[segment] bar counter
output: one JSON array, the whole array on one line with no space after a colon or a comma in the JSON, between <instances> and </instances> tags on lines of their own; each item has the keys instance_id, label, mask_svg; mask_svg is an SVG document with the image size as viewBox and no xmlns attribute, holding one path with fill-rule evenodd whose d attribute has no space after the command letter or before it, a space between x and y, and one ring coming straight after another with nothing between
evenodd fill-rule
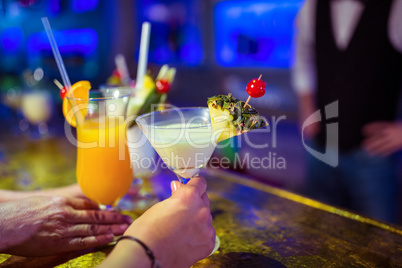
<instances>
[{"instance_id":1,"label":"bar counter","mask_svg":"<svg viewBox=\"0 0 402 268\"><path fill-rule=\"evenodd\" d=\"M214 226L221 241L220 249L211 256L197 263L192 267L402 267L402 227L389 225L314 201L292 193L263 184L240 174L218 169L205 169L202 174L207 180ZM23 138L0 141L0 189L26 190L43 189L75 183L75 160L76 148L67 142L65 138L49 138L33 142ZM0 254L0 267L94 267L102 261L113 247L109 247L95 249L42 258L27 258ZM170 195L169 183L176 177L169 171L163 171L150 179L160 197L164 198ZM131 212L135 217L139 212Z\"/></svg>"}]
</instances>

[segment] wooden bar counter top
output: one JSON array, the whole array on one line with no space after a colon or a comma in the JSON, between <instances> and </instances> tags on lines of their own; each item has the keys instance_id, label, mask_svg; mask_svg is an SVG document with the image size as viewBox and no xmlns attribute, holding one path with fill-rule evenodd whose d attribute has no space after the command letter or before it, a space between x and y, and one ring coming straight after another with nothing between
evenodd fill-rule
<instances>
[{"instance_id":1,"label":"wooden bar counter top","mask_svg":"<svg viewBox=\"0 0 402 268\"><path fill-rule=\"evenodd\" d=\"M193 267L368 267L402 267L402 228L377 221L308 199L290 192L266 185L238 173L214 168L206 168L201 174L207 181L214 226L221 242L219 250L209 257L196 263ZM25 190L45 189L75 183L75 174L76 148L64 138L49 138L33 141L22 138L10 140L4 139L0 140L0 189ZM114 246L100 248L54 256L39 258L28 258L1 254L0 259L0 267L94 267L102 261ZM169 170L163 170L151 177L151 183L160 198L167 198L170 194L169 182L176 178ZM139 212L131 210L130 215L138 216Z\"/></svg>"}]
</instances>

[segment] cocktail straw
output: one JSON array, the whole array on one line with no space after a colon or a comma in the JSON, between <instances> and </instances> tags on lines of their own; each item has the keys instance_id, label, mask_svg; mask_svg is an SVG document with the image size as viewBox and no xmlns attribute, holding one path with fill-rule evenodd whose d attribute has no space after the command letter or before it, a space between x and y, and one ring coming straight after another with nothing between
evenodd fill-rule
<instances>
[{"instance_id":1,"label":"cocktail straw","mask_svg":"<svg viewBox=\"0 0 402 268\"><path fill-rule=\"evenodd\" d=\"M55 39L52 32L50 24L47 17L42 17L41 19L43 23L47 35L55 58L59 71L63 81L64 86L68 91L71 87L71 84L67 73L62 59Z\"/></svg>"},{"instance_id":2,"label":"cocktail straw","mask_svg":"<svg viewBox=\"0 0 402 268\"><path fill-rule=\"evenodd\" d=\"M122 80L123 84L127 84L131 81L130 80L129 74L125 58L122 54L117 54L115 57L115 63L118 71L121 77L121 82Z\"/></svg>"},{"instance_id":3,"label":"cocktail straw","mask_svg":"<svg viewBox=\"0 0 402 268\"><path fill-rule=\"evenodd\" d=\"M136 84L136 88L139 89L143 87L144 79L146 72L148 55L149 41L150 37L151 25L149 22L143 22L142 26L141 35L140 45L139 58L137 71Z\"/></svg>"}]
</instances>

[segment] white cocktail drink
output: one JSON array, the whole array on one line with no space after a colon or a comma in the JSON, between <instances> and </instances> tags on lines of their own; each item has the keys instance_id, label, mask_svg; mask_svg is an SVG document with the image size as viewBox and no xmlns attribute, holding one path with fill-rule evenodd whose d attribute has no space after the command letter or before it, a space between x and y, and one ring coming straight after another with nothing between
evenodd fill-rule
<instances>
[{"instance_id":1,"label":"white cocktail drink","mask_svg":"<svg viewBox=\"0 0 402 268\"><path fill-rule=\"evenodd\" d=\"M190 178L199 173L200 168L204 167L210 158L216 146L216 139L213 134L219 135L219 130L214 133L211 127L204 124L187 124L171 124L167 125L163 128L156 128L153 136L151 136L150 141L153 146L167 166L179 176L185 178Z\"/></svg>"},{"instance_id":2,"label":"white cocktail drink","mask_svg":"<svg viewBox=\"0 0 402 268\"><path fill-rule=\"evenodd\" d=\"M184 183L189 179L198 174L201 168L207 164L217 144L217 141L225 128L228 117L223 117L213 123L212 124L210 114L208 108L182 108L180 109L169 109L143 115L137 118L137 123L161 158L168 167L178 175L180 181Z\"/></svg>"}]
</instances>

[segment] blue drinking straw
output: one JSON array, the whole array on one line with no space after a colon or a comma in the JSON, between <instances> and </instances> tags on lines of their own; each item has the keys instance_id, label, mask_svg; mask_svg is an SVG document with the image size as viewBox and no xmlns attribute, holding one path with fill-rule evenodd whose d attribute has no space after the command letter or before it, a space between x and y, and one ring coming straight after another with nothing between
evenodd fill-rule
<instances>
[{"instance_id":1,"label":"blue drinking straw","mask_svg":"<svg viewBox=\"0 0 402 268\"><path fill-rule=\"evenodd\" d=\"M52 32L51 27L49 21L47 17L42 17L41 19L43 23L47 35L55 58L59 71L61 75L64 86L67 90L68 91L71 87L71 85L70 80L66 71L65 66L61 57L56 41Z\"/></svg>"}]
</instances>

